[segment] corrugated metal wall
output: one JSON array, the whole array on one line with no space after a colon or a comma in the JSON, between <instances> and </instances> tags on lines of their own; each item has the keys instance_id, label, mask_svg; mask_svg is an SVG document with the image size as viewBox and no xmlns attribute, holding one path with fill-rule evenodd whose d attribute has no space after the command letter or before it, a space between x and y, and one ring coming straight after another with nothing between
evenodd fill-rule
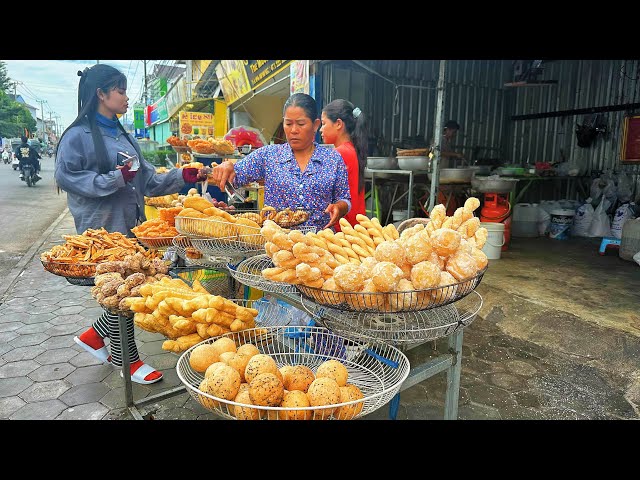
<instances>
[{"instance_id":1,"label":"corrugated metal wall","mask_svg":"<svg viewBox=\"0 0 640 480\"><path fill-rule=\"evenodd\" d=\"M640 102L638 73L640 66L638 60L556 60L543 62L544 72L542 79L559 81L554 85L505 88L503 84L513 80L512 60L451 60L446 63L444 121L454 118L461 126L455 146L467 159L486 158L500 158L506 163L522 164L539 161L559 162L561 147L566 159L587 170L625 170L635 176L636 193L640 192L640 166L622 166L619 161L624 111L605 113L609 134L599 137L590 148L577 147L575 124L583 122L583 115L513 121L510 116ZM391 145L401 148L428 145L433 136L439 60L370 60L360 62L379 74L370 73L363 85L353 82L339 88L340 95L349 98L359 89L365 89L365 112L370 120L370 135L378 140L378 155L389 155ZM336 97L335 80L341 76L335 73L342 69L362 69L354 63L326 64L323 73L323 98L326 103ZM482 148L474 153L474 147Z\"/></svg>"}]
</instances>

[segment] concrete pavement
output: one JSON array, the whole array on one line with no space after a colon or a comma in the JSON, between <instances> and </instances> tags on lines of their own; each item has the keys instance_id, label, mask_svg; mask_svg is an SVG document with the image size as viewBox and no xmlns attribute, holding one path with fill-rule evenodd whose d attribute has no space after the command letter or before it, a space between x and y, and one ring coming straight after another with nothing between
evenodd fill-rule
<instances>
[{"instance_id":1,"label":"concrete pavement","mask_svg":"<svg viewBox=\"0 0 640 480\"><path fill-rule=\"evenodd\" d=\"M499 261L493 261L478 290L485 300L479 317L465 329L459 409L459 419L640 419L640 317L631 308L640 286L640 268L611 255L592 258L594 240L573 240L573 244L543 239L517 239ZM115 367L103 365L73 342L73 336L83 332L102 312L86 287L70 285L65 279L46 272L39 261L39 253L62 241L62 235L75 233L71 215L66 211L32 248L0 306L0 419L132 419L125 405L124 382ZM439 374L402 392L398 419L440 419L443 415L446 375ZM164 380L152 385L132 385L135 400L181 385L175 369L178 356L160 349L165 337L136 329L136 340L142 359L164 372ZM140 408L143 417L158 419L218 419L185 393ZM406 352L413 365L446 350L446 339L439 339ZM388 409L386 405L365 418L388 419ZM589 298L576 294L576 281ZM614 277L608 282L600 281L607 272ZM550 276L563 269L564 277ZM598 303L590 308L584 301Z\"/></svg>"}]
</instances>

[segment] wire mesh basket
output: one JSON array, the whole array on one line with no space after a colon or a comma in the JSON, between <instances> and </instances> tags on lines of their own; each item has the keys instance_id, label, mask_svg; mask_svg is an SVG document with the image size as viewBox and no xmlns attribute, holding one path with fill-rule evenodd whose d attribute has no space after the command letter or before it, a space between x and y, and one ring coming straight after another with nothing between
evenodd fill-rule
<instances>
[{"instance_id":1,"label":"wire mesh basket","mask_svg":"<svg viewBox=\"0 0 640 480\"><path fill-rule=\"evenodd\" d=\"M179 235L173 238L173 244L179 257L185 260L185 265L195 267L226 268L229 263L236 263L241 257L221 256L217 256L205 254L192 245L191 238L183 235Z\"/></svg>"},{"instance_id":2,"label":"wire mesh basket","mask_svg":"<svg viewBox=\"0 0 640 480\"><path fill-rule=\"evenodd\" d=\"M360 312L348 312L317 305L303 297L302 305L314 319L316 323L348 338L363 341L375 341L388 343L394 345L406 345L417 344L451 335L459 329L468 326L476 317L483 303L482 297L474 290L471 294L451 304L436 308L421 311L401 313L381 313L375 314Z\"/></svg>"},{"instance_id":3,"label":"wire mesh basket","mask_svg":"<svg viewBox=\"0 0 640 480\"><path fill-rule=\"evenodd\" d=\"M96 272L97 263L87 262L76 262L72 263L55 261L56 260L45 260L41 259L41 262L45 270L56 275L64 277L68 279L70 278L78 281L91 279L92 283ZM73 283L77 285L81 283Z\"/></svg>"},{"instance_id":4,"label":"wire mesh basket","mask_svg":"<svg viewBox=\"0 0 640 480\"><path fill-rule=\"evenodd\" d=\"M267 268L271 268L274 266L270 257L266 254L262 254L243 260L237 265L228 265L230 274L239 282L250 287L255 288L264 292L277 293L289 293L298 294L298 291L294 285L287 283L270 280L262 276L262 271Z\"/></svg>"},{"instance_id":5,"label":"wire mesh basket","mask_svg":"<svg viewBox=\"0 0 640 480\"><path fill-rule=\"evenodd\" d=\"M224 267L214 269L197 267L172 267L169 271L169 275L175 278L179 278L185 282L188 286L192 287L195 280L198 280L201 285L206 289L209 294L216 295L231 299L243 296L244 287L235 280L229 273L228 269Z\"/></svg>"},{"instance_id":6,"label":"wire mesh basket","mask_svg":"<svg viewBox=\"0 0 640 480\"><path fill-rule=\"evenodd\" d=\"M176 368L179 377L193 398L206 408L227 419L263 419L267 420L312 419L351 419L363 417L388 403L400 390L409 373L410 367L407 357L395 347L380 343L359 343L351 341L322 327L269 327L245 330L206 340L184 352L179 359ZM361 396L344 400L340 395L334 404L311 406L262 406L234 401L237 393L230 391L228 400L199 389L205 376L192 368L189 360L194 349L203 344L212 343L222 337L228 337L234 340L236 347L249 343L255 345L262 354L270 355L278 367L302 365L310 369L315 377L319 366L329 360L337 360L345 366L347 371L347 384L353 385L359 389Z\"/></svg>"},{"instance_id":7,"label":"wire mesh basket","mask_svg":"<svg viewBox=\"0 0 640 480\"><path fill-rule=\"evenodd\" d=\"M253 227L209 218L177 217L175 219L175 226L179 233L192 238L193 245L202 252L212 255L242 256L247 253L258 252L264 252L264 247L266 240L260 232L260 227ZM199 244L194 243L197 238Z\"/></svg>"},{"instance_id":8,"label":"wire mesh basket","mask_svg":"<svg viewBox=\"0 0 640 480\"><path fill-rule=\"evenodd\" d=\"M273 209L266 207L260 210L252 209L237 211L239 212L233 214L234 217L242 217L250 219L261 225L266 220L272 220L283 228L295 228L300 225L300 226L309 220L310 212L302 208L294 208L296 209L287 208L280 210Z\"/></svg>"},{"instance_id":9,"label":"wire mesh basket","mask_svg":"<svg viewBox=\"0 0 640 480\"><path fill-rule=\"evenodd\" d=\"M65 277L68 283L78 286L93 286L95 285L94 281L94 277L82 278L69 277Z\"/></svg>"},{"instance_id":10,"label":"wire mesh basket","mask_svg":"<svg viewBox=\"0 0 640 480\"><path fill-rule=\"evenodd\" d=\"M353 312L369 312L373 313L390 312L404 313L431 309L441 307L457 301L471 293L479 284L483 277L487 267L472 277L450 285L421 290L377 293L353 292L342 292L325 290L300 284L296 287L304 297L318 304L341 310Z\"/></svg>"},{"instance_id":11,"label":"wire mesh basket","mask_svg":"<svg viewBox=\"0 0 640 480\"><path fill-rule=\"evenodd\" d=\"M193 246L204 254L215 257L225 256L230 257L244 257L251 256L265 252L264 247L264 238L261 234L249 236L237 236L221 238L199 237L191 236L191 242Z\"/></svg>"},{"instance_id":12,"label":"wire mesh basket","mask_svg":"<svg viewBox=\"0 0 640 480\"><path fill-rule=\"evenodd\" d=\"M173 245L173 237L136 237L139 242L144 246L150 249L156 250L157 249L165 249Z\"/></svg>"}]
</instances>

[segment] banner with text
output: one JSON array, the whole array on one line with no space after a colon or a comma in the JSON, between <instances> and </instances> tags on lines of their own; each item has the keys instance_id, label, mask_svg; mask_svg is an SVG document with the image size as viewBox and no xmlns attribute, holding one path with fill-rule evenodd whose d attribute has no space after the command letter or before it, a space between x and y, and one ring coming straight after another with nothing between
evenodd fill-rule
<instances>
[{"instance_id":1,"label":"banner with text","mask_svg":"<svg viewBox=\"0 0 640 480\"><path fill-rule=\"evenodd\" d=\"M255 89L256 88L286 68L291 62L291 60L244 60L244 64L247 77L249 81L251 89Z\"/></svg>"},{"instance_id":2,"label":"banner with text","mask_svg":"<svg viewBox=\"0 0 640 480\"><path fill-rule=\"evenodd\" d=\"M234 102L245 95L250 92L251 88L246 73L243 60L220 60L220 62L216 67L216 75L221 86L226 103L230 104Z\"/></svg>"},{"instance_id":3,"label":"banner with text","mask_svg":"<svg viewBox=\"0 0 640 480\"><path fill-rule=\"evenodd\" d=\"M210 113L199 112L179 111L179 126L181 134L186 135L198 135L202 137L211 136L215 135L214 120L214 115Z\"/></svg>"}]
</instances>

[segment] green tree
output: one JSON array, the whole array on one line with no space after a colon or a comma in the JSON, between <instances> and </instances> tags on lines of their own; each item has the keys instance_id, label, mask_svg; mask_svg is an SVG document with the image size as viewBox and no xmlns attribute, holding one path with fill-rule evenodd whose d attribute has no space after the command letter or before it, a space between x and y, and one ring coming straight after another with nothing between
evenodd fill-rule
<instances>
[{"instance_id":1,"label":"green tree","mask_svg":"<svg viewBox=\"0 0 640 480\"><path fill-rule=\"evenodd\" d=\"M4 61L0 61L0 90L3 92L7 92L11 85L10 80L8 76L6 63Z\"/></svg>"},{"instance_id":2,"label":"green tree","mask_svg":"<svg viewBox=\"0 0 640 480\"><path fill-rule=\"evenodd\" d=\"M4 91L0 91L0 136L8 138L18 137L24 134L25 128L34 133L36 129L36 122L27 108L23 105L10 99Z\"/></svg>"}]
</instances>

